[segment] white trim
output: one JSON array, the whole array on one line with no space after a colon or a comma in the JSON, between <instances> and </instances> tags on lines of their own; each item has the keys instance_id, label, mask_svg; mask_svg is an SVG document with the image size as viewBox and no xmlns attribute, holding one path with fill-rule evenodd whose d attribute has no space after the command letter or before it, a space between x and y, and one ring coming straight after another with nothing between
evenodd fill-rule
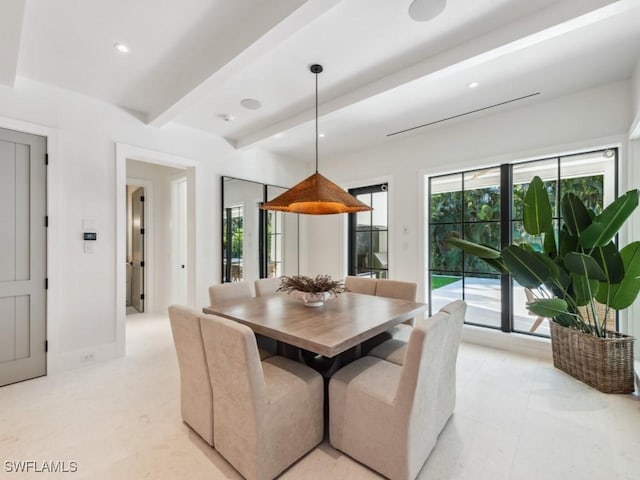
<instances>
[{"instance_id":1,"label":"white trim","mask_svg":"<svg viewBox=\"0 0 640 480\"><path fill-rule=\"evenodd\" d=\"M530 335L514 333L515 332L507 333L499 330L464 324L461 338L463 342L475 344L525 355L529 355L548 360L552 360L551 343L550 339Z\"/></svg>"},{"instance_id":2,"label":"white trim","mask_svg":"<svg viewBox=\"0 0 640 480\"><path fill-rule=\"evenodd\" d=\"M154 213L154 186L151 180L133 177L126 177L126 185L133 185L143 187L144 191L144 205L143 209L144 217L144 250L143 254L144 260L144 283L143 287L144 301L144 313L154 312L156 295L154 281L155 276L154 249L155 236ZM129 232L125 232L125 235Z\"/></svg>"},{"instance_id":3,"label":"white trim","mask_svg":"<svg viewBox=\"0 0 640 480\"><path fill-rule=\"evenodd\" d=\"M200 163L194 160L144 148L122 143L115 143L116 215L116 311L116 352L118 356L124 356L126 351L126 299L125 295L126 273L125 267L126 253L126 239L124 229L126 225L126 160L130 159L155 164L185 169L188 183L188 216L188 295L190 306L194 306L197 274L197 266L195 259L197 244L196 240L197 236L195 195L197 175Z\"/></svg>"}]
</instances>

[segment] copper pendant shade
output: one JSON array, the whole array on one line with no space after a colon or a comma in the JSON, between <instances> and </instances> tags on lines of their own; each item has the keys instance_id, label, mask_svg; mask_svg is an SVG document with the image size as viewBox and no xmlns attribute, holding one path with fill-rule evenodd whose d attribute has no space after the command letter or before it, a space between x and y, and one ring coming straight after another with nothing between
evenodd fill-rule
<instances>
[{"instance_id":1,"label":"copper pendant shade","mask_svg":"<svg viewBox=\"0 0 640 480\"><path fill-rule=\"evenodd\" d=\"M372 210L371 207L358 200L330 180L318 173L318 74L323 71L322 65L313 64L309 70L316 75L315 107L316 111L315 121L316 135L316 172L282 194L270 201L263 204L260 208L266 210L271 210L314 215L338 214L343 213L352 213Z\"/></svg>"}]
</instances>

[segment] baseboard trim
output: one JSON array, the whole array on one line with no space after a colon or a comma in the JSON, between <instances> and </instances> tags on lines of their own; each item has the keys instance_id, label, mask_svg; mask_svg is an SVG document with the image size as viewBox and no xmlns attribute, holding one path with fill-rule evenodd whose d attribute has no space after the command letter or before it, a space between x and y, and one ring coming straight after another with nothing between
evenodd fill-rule
<instances>
[{"instance_id":1,"label":"baseboard trim","mask_svg":"<svg viewBox=\"0 0 640 480\"><path fill-rule=\"evenodd\" d=\"M520 354L532 356L546 360L552 360L551 344L550 339L540 337L514 333L506 333L501 331L470 325L464 325L462 333L462 341L468 343L480 345L496 349L508 351Z\"/></svg>"},{"instance_id":2,"label":"baseboard trim","mask_svg":"<svg viewBox=\"0 0 640 480\"><path fill-rule=\"evenodd\" d=\"M47 374L60 372L114 359L122 355L117 353L117 343L112 343L78 349L71 351L59 353L49 353L47 357Z\"/></svg>"}]
</instances>

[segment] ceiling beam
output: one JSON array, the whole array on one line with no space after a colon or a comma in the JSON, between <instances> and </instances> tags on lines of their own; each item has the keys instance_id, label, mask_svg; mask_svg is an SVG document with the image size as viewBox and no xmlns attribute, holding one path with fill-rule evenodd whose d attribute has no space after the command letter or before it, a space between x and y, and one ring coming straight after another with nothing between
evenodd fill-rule
<instances>
[{"instance_id":1,"label":"ceiling beam","mask_svg":"<svg viewBox=\"0 0 640 480\"><path fill-rule=\"evenodd\" d=\"M319 115L326 115L400 86L425 77L436 78L449 75L474 67L598 22L638 6L637 0L565 0L550 7L443 52L369 83L363 84L348 92L323 102L319 106ZM227 139L239 149L249 147L276 134L286 131L313 120L315 116L315 110L311 108L304 111L271 123L267 126L259 128L238 138Z\"/></svg>"},{"instance_id":2,"label":"ceiling beam","mask_svg":"<svg viewBox=\"0 0 640 480\"><path fill-rule=\"evenodd\" d=\"M212 91L222 85L235 74L274 48L308 24L338 4L341 0L281 0L277 1L257 2L250 14L245 17L243 27L234 30L233 34L219 40L224 43L224 48L212 48L209 61L199 78L191 79L190 85L184 85L167 94L163 102L148 112L147 123L159 127L170 121L183 111L204 98Z\"/></svg>"},{"instance_id":3,"label":"ceiling beam","mask_svg":"<svg viewBox=\"0 0 640 480\"><path fill-rule=\"evenodd\" d=\"M0 46L0 85L13 87L15 83L20 46L20 42L22 29L25 4L25 0L2 0L0 20L0 32L2 32Z\"/></svg>"}]
</instances>

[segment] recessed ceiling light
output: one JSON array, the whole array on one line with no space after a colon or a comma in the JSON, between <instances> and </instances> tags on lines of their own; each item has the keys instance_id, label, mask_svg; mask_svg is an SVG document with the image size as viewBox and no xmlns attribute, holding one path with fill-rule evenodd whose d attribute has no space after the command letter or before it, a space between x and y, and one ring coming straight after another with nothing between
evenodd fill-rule
<instances>
[{"instance_id":1,"label":"recessed ceiling light","mask_svg":"<svg viewBox=\"0 0 640 480\"><path fill-rule=\"evenodd\" d=\"M261 102L255 99L247 98L240 101L241 106L242 106L247 109L252 110L256 110L261 108L262 106Z\"/></svg>"},{"instance_id":2,"label":"recessed ceiling light","mask_svg":"<svg viewBox=\"0 0 640 480\"><path fill-rule=\"evenodd\" d=\"M126 44L118 42L113 45L114 49L115 49L119 52L124 54L128 54L130 51L130 49Z\"/></svg>"},{"instance_id":3,"label":"recessed ceiling light","mask_svg":"<svg viewBox=\"0 0 640 480\"><path fill-rule=\"evenodd\" d=\"M467 87L472 89L476 88L480 85L479 82L475 81L472 82L467 85Z\"/></svg>"},{"instance_id":4,"label":"recessed ceiling light","mask_svg":"<svg viewBox=\"0 0 640 480\"><path fill-rule=\"evenodd\" d=\"M319 133L319 138L324 138L325 136L325 134L323 133Z\"/></svg>"}]
</instances>

